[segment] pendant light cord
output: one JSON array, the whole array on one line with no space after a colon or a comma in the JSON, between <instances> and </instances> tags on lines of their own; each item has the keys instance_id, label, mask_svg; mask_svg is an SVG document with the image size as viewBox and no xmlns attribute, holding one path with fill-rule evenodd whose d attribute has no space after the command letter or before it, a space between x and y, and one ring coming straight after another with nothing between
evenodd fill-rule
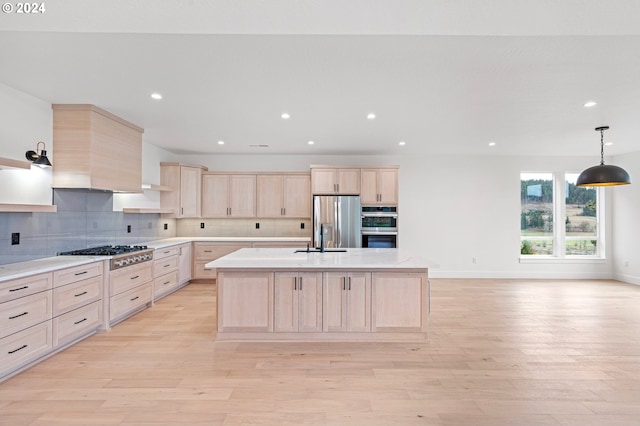
<instances>
[{"instance_id":1,"label":"pendant light cord","mask_svg":"<svg viewBox=\"0 0 640 426\"><path fill-rule=\"evenodd\" d=\"M604 144L603 139L604 129L600 129L601 135L601 161L600 165L604 165Z\"/></svg>"}]
</instances>

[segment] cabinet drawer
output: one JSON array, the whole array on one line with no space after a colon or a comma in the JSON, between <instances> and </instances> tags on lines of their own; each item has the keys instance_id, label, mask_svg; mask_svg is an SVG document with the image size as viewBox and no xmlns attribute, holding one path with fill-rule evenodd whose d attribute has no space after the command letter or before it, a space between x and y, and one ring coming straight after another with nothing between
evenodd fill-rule
<instances>
[{"instance_id":1,"label":"cabinet drawer","mask_svg":"<svg viewBox=\"0 0 640 426\"><path fill-rule=\"evenodd\" d=\"M97 262L57 271L53 272L54 278L54 287L62 286L68 284L94 277L102 276L103 270L103 261Z\"/></svg>"},{"instance_id":2,"label":"cabinet drawer","mask_svg":"<svg viewBox=\"0 0 640 426\"><path fill-rule=\"evenodd\" d=\"M154 294L156 297L164 294L170 291L178 286L178 274L177 270L159 277L154 279Z\"/></svg>"},{"instance_id":3,"label":"cabinet drawer","mask_svg":"<svg viewBox=\"0 0 640 426\"><path fill-rule=\"evenodd\" d=\"M216 269L205 269L205 265L212 260L203 260L194 262L193 279L216 279Z\"/></svg>"},{"instance_id":4,"label":"cabinet drawer","mask_svg":"<svg viewBox=\"0 0 640 426\"><path fill-rule=\"evenodd\" d=\"M142 285L110 298L110 321L112 321L127 313L135 310L145 305L151 301L151 285Z\"/></svg>"},{"instance_id":5,"label":"cabinet drawer","mask_svg":"<svg viewBox=\"0 0 640 426\"><path fill-rule=\"evenodd\" d=\"M127 267L111 272L110 277L110 295L113 296L136 287L152 280L152 270L153 262L145 262L142 264Z\"/></svg>"},{"instance_id":6,"label":"cabinet drawer","mask_svg":"<svg viewBox=\"0 0 640 426\"><path fill-rule=\"evenodd\" d=\"M154 260L161 259L179 254L179 248L180 247L177 246L173 247L169 247L161 249L156 249L153 254Z\"/></svg>"},{"instance_id":7,"label":"cabinet drawer","mask_svg":"<svg viewBox=\"0 0 640 426\"><path fill-rule=\"evenodd\" d=\"M35 325L51 318L52 314L52 291L45 291L4 303L0 305L0 337L4 337L22 330L28 327Z\"/></svg>"},{"instance_id":8,"label":"cabinet drawer","mask_svg":"<svg viewBox=\"0 0 640 426\"><path fill-rule=\"evenodd\" d=\"M100 299L102 294L102 276L98 276L61 287L58 287L53 290L53 315L56 316L63 314L77 308Z\"/></svg>"},{"instance_id":9,"label":"cabinet drawer","mask_svg":"<svg viewBox=\"0 0 640 426\"><path fill-rule=\"evenodd\" d=\"M178 255L157 260L154 261L153 276L157 277L172 271L177 270L178 266Z\"/></svg>"},{"instance_id":10,"label":"cabinet drawer","mask_svg":"<svg viewBox=\"0 0 640 426\"><path fill-rule=\"evenodd\" d=\"M7 281L0 283L0 303L5 302L26 296L32 294L44 291L52 288L52 273L46 273L19 279Z\"/></svg>"},{"instance_id":11,"label":"cabinet drawer","mask_svg":"<svg viewBox=\"0 0 640 426\"><path fill-rule=\"evenodd\" d=\"M52 323L53 327L53 345L56 346L65 344L72 341L85 334L98 328L101 324L102 315L101 314L102 305L101 301L96 301L87 305L64 314L53 319Z\"/></svg>"},{"instance_id":12,"label":"cabinet drawer","mask_svg":"<svg viewBox=\"0 0 640 426\"><path fill-rule=\"evenodd\" d=\"M226 255L235 251L241 248L247 248L251 247L251 243L224 244L202 243L194 243L195 257L197 259L204 260L208 260L210 261Z\"/></svg>"},{"instance_id":13,"label":"cabinet drawer","mask_svg":"<svg viewBox=\"0 0 640 426\"><path fill-rule=\"evenodd\" d=\"M7 337L0 339L0 369L0 376L10 372L13 370L34 360L48 352L52 347L52 323L50 320L43 323L39 324Z\"/></svg>"}]
</instances>

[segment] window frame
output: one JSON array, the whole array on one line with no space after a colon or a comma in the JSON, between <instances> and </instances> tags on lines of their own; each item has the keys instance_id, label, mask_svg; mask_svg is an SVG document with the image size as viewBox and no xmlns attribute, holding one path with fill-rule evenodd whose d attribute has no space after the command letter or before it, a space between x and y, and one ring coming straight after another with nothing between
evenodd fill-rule
<instances>
[{"instance_id":1,"label":"window frame","mask_svg":"<svg viewBox=\"0 0 640 426\"><path fill-rule=\"evenodd\" d=\"M553 201L553 236L550 238L546 236L540 237L522 236L522 229L520 229L520 242L527 240L552 240L553 250L552 254L519 254L520 263L555 263L559 262L574 263L596 263L606 261L605 228L605 192L603 187L595 187L596 193L596 208L597 212L595 233L596 249L596 254L575 255L566 255L567 242L566 227L564 221L566 217L566 185L567 175L578 173L571 171L521 171L519 175L520 183L524 174L552 174ZM592 240L594 237L571 237L570 240ZM522 212L522 200L520 196L520 215ZM559 222L562 217L562 223Z\"/></svg>"}]
</instances>

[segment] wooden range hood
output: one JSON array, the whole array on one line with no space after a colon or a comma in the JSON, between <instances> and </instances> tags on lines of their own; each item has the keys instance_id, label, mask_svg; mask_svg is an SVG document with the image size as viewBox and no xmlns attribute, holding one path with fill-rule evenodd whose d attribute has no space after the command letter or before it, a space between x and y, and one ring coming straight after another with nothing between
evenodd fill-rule
<instances>
[{"instance_id":1,"label":"wooden range hood","mask_svg":"<svg viewBox=\"0 0 640 426\"><path fill-rule=\"evenodd\" d=\"M127 121L93 105L85 104L53 104L53 153L52 157L53 167L52 188L77 188L124 192L141 192L142 140L143 129Z\"/></svg>"}]
</instances>

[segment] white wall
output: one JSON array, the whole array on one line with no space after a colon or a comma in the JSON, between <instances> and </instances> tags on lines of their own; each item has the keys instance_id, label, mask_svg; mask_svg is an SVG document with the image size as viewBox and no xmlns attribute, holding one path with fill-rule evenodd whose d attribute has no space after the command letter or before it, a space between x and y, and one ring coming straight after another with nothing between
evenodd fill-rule
<instances>
[{"instance_id":1,"label":"white wall","mask_svg":"<svg viewBox=\"0 0 640 426\"><path fill-rule=\"evenodd\" d=\"M608 278L612 276L611 246L609 237L606 249L609 258L604 262L577 263L573 262L520 263L520 171L579 172L592 163L594 158L554 157L440 156L296 156L256 155L250 156L214 155L208 156L183 156L180 161L205 165L212 171L266 171L270 170L305 171L312 164L367 166L400 165L400 194L399 243L401 247L411 249L440 265L431 275L438 277L475 277L498 278L520 277L541 278Z\"/></svg>"},{"instance_id":2,"label":"white wall","mask_svg":"<svg viewBox=\"0 0 640 426\"><path fill-rule=\"evenodd\" d=\"M610 164L614 164L624 168L630 175L633 184L611 188L613 193L612 200L612 213L614 250L613 257L613 269L615 278L624 281L640 285L640 162L640 151L626 155L616 156Z\"/></svg>"},{"instance_id":3,"label":"white wall","mask_svg":"<svg viewBox=\"0 0 640 426\"><path fill-rule=\"evenodd\" d=\"M37 143L41 141L45 142L48 156L53 163L55 161L51 155L53 150L52 137L52 112L50 104L0 83L0 157L26 161L25 154L27 150L36 150ZM31 170L21 169L0 169L0 203L31 204L52 204L51 175L51 168L42 169L36 166L31 166Z\"/></svg>"}]
</instances>

